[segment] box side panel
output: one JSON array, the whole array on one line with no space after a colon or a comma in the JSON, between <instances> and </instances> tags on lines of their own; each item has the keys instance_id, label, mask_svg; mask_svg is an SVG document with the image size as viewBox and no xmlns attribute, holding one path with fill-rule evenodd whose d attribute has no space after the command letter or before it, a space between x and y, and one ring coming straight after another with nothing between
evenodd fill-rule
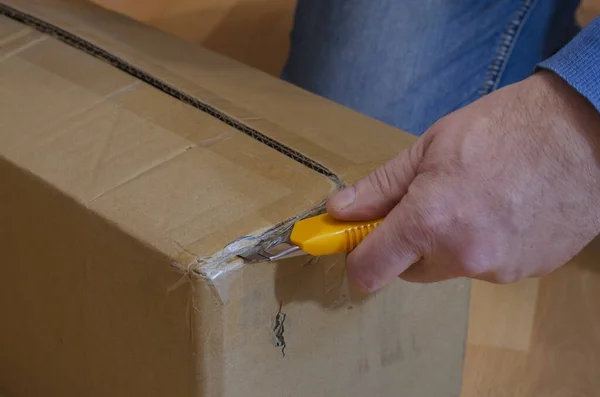
<instances>
[{"instance_id":1,"label":"box side panel","mask_svg":"<svg viewBox=\"0 0 600 397\"><path fill-rule=\"evenodd\" d=\"M221 310L198 297L195 305L202 308L203 316L196 316L196 327L203 330L200 349L204 349L204 395L234 397L240 396L323 397L336 396L359 397L369 396L388 397L457 397L460 392L468 317L469 283L461 280L434 285L419 285L398 281L374 296L363 297L344 283L345 257L331 257L309 262L305 259L299 258L268 264L249 265L228 277L229 301Z\"/></svg>"},{"instance_id":2,"label":"box side panel","mask_svg":"<svg viewBox=\"0 0 600 397\"><path fill-rule=\"evenodd\" d=\"M165 396L188 397L194 395L193 337L189 323L189 284L174 288L182 277L170 268L166 258L143 245L33 176L0 158L0 323L0 393L9 397L32 396Z\"/></svg>"}]
</instances>

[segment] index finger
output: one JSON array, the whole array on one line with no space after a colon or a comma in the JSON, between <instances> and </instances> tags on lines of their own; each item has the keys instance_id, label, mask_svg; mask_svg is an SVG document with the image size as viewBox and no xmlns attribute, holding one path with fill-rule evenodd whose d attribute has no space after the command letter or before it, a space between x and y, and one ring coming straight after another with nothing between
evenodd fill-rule
<instances>
[{"instance_id":1,"label":"index finger","mask_svg":"<svg viewBox=\"0 0 600 397\"><path fill-rule=\"evenodd\" d=\"M406 202L400 202L388 215L379 226L368 235L348 257L347 268L349 278L360 288L367 292L373 292L382 288L393 280L421 258L423 250L421 242L424 238L418 226L418 216Z\"/></svg>"}]
</instances>

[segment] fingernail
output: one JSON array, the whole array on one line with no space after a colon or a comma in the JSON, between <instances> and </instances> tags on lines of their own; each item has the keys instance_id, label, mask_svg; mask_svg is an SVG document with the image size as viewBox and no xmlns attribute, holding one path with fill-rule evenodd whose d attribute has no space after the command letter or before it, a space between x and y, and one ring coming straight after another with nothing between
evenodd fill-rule
<instances>
[{"instance_id":1,"label":"fingernail","mask_svg":"<svg viewBox=\"0 0 600 397\"><path fill-rule=\"evenodd\" d=\"M339 192L332 196L330 200L330 204L332 208L338 211L343 210L350 206L354 203L356 195L356 190L354 186L351 186Z\"/></svg>"}]
</instances>

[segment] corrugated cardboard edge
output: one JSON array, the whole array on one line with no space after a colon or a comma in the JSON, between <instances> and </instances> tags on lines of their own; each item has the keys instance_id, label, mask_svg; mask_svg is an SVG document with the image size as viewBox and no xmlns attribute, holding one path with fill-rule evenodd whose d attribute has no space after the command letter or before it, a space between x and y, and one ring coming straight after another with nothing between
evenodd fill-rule
<instances>
[{"instance_id":1,"label":"corrugated cardboard edge","mask_svg":"<svg viewBox=\"0 0 600 397\"><path fill-rule=\"evenodd\" d=\"M220 251L208 257L198 257L188 265L187 272L199 277L210 281L222 302L227 302L228 298L228 290L227 275L242 268L246 262L239 256L264 245L268 245L276 239L289 233L295 223L304 218L320 214L325 211L325 201L319 205L306 211L302 212L291 218L273 227L249 236L242 237L230 243Z\"/></svg>"}]
</instances>

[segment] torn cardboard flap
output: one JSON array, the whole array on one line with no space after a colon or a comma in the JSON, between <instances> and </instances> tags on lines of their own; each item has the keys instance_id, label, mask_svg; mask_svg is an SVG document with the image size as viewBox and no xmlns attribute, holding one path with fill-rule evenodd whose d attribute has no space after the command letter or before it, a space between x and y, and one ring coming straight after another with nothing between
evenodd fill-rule
<instances>
[{"instance_id":1,"label":"torn cardboard flap","mask_svg":"<svg viewBox=\"0 0 600 397\"><path fill-rule=\"evenodd\" d=\"M188 271L202 278L209 280L216 292L222 302L227 302L229 298L229 284L228 275L232 272L241 268L244 264L243 256L248 253L261 247L269 246L275 241L288 234L291 230L296 222L307 217L318 215L325 211L325 201L311 209L299 213L293 217L279 224L264 230L256 232L252 235L242 237L230 243L221 250L214 254L207 257L198 257L191 262L188 266ZM307 256L308 263L315 259Z\"/></svg>"}]
</instances>

